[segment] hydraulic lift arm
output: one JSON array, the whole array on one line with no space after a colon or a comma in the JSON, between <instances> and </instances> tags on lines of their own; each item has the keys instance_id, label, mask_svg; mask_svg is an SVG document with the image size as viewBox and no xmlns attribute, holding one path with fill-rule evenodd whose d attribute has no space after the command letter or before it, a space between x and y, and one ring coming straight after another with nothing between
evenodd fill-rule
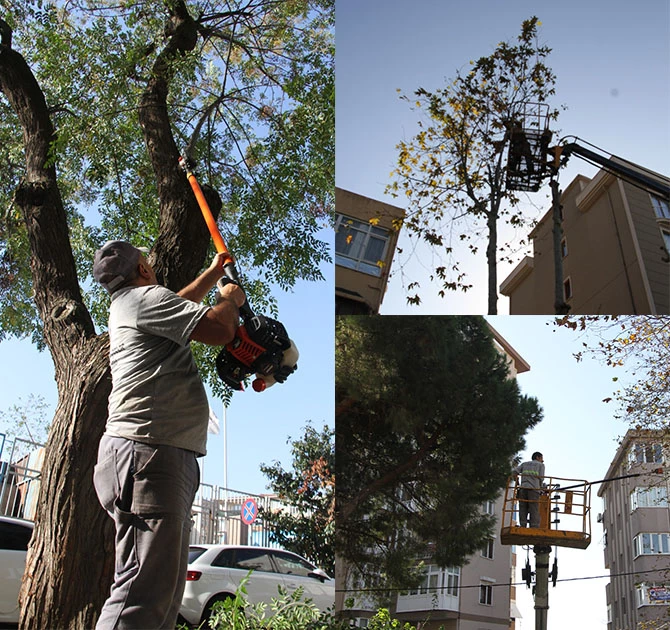
<instances>
[{"instance_id":1,"label":"hydraulic lift arm","mask_svg":"<svg viewBox=\"0 0 670 630\"><path fill-rule=\"evenodd\" d=\"M606 170L623 179L648 190L666 200L670 200L670 185L639 170L627 165L624 161L607 158L575 142L572 142L554 147L549 150L554 153L554 161L553 166L557 169L570 155L574 154L588 160L596 163Z\"/></svg>"}]
</instances>

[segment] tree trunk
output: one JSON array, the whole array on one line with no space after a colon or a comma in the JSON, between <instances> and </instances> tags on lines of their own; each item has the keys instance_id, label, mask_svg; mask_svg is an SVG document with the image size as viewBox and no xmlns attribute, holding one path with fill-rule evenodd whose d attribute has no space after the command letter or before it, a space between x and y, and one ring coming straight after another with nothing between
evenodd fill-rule
<instances>
[{"instance_id":1,"label":"tree trunk","mask_svg":"<svg viewBox=\"0 0 670 630\"><path fill-rule=\"evenodd\" d=\"M48 160L55 135L43 93L23 57L8 46L9 39L3 31L0 47L0 88L21 121L25 146L26 174L16 194L16 204L23 215L31 247L31 269L37 306L44 330L44 338L53 358L59 401L46 447L33 539L27 556L27 568L21 594L22 609L21 628L81 629L94 627L111 582L114 562L114 536L112 522L99 505L91 480L98 446L107 418L107 401L111 388L108 360L109 347L107 335L96 336L92 319L82 299L68 232L67 218L57 184L55 166ZM168 287L180 288L192 279L202 266L209 239L197 205L183 173L178 170L176 146L171 132L166 101L169 72L167 61L178 50L190 50L197 34L182 2L171 4L175 34L156 64L154 76L143 97L140 112L142 128L158 182L161 205L160 233L153 250L155 267ZM215 214L221 206L216 194L211 198ZM182 22L191 29L188 38L178 26Z\"/></svg>"},{"instance_id":2,"label":"tree trunk","mask_svg":"<svg viewBox=\"0 0 670 630\"><path fill-rule=\"evenodd\" d=\"M35 300L43 326L45 341L51 352L59 394L59 403L47 443L40 486L34 534L27 558L27 567L21 594L22 607L21 628L86 628L93 626L111 576L105 540L111 540L109 521L99 505L92 486L92 470L96 456L96 444L103 430L107 414L106 405L111 383L108 372L108 344L106 336L96 338L92 320L82 300L69 239L66 214L57 185L55 167L47 161L54 133L44 97L31 71L20 54L4 46L0 51L0 87L19 118L23 129L26 165L25 176L16 193L16 203L23 216L31 248L31 269L35 291Z\"/></svg>"},{"instance_id":3,"label":"tree trunk","mask_svg":"<svg viewBox=\"0 0 670 630\"><path fill-rule=\"evenodd\" d=\"M493 315L497 314L497 302L498 298L497 289L497 218L498 214L496 209L490 208L487 214L488 238L488 243L486 252L488 269L488 314Z\"/></svg>"},{"instance_id":4,"label":"tree trunk","mask_svg":"<svg viewBox=\"0 0 670 630\"><path fill-rule=\"evenodd\" d=\"M111 387L108 363L108 336L104 335L92 339L80 346L76 360L60 373L58 381L59 403L49 436L41 478L39 502L34 537L28 558L21 600L22 606L21 628L85 629L93 627L108 593L114 568L114 536L112 522L100 506L92 484L93 468L96 460L98 443L103 432L107 415L107 400Z\"/></svg>"}]
</instances>

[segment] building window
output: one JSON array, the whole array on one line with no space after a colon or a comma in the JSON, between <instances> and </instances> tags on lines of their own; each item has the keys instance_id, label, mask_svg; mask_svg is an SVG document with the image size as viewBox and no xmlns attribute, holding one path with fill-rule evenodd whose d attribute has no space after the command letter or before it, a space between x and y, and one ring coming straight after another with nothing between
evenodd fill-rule
<instances>
[{"instance_id":1,"label":"building window","mask_svg":"<svg viewBox=\"0 0 670 630\"><path fill-rule=\"evenodd\" d=\"M337 213L335 226L336 236L335 240L336 260L337 265L347 267L371 275L379 277L381 275L388 244L390 239L390 234L389 230L338 214Z\"/></svg>"},{"instance_id":2,"label":"building window","mask_svg":"<svg viewBox=\"0 0 670 630\"><path fill-rule=\"evenodd\" d=\"M451 567L443 570L435 565L426 565L424 569L422 581L418 587L409 591L408 595L416 595L437 594L444 590L450 595L454 596L458 596L458 589L460 574L460 568L455 568Z\"/></svg>"},{"instance_id":3,"label":"building window","mask_svg":"<svg viewBox=\"0 0 670 630\"><path fill-rule=\"evenodd\" d=\"M666 231L667 230L662 230L662 234L664 241L665 248L667 253L670 255L670 232Z\"/></svg>"},{"instance_id":4,"label":"building window","mask_svg":"<svg viewBox=\"0 0 670 630\"><path fill-rule=\"evenodd\" d=\"M495 543L494 539L489 539L485 545L481 552L481 556L488 559L494 559L494 543Z\"/></svg>"},{"instance_id":5,"label":"building window","mask_svg":"<svg viewBox=\"0 0 670 630\"><path fill-rule=\"evenodd\" d=\"M670 209L668 205L667 201L655 196L650 194L652 205L657 218L662 219L670 219Z\"/></svg>"},{"instance_id":6,"label":"building window","mask_svg":"<svg viewBox=\"0 0 670 630\"><path fill-rule=\"evenodd\" d=\"M486 581L482 581L480 584L480 596L479 600L480 604L487 605L492 605L493 593L493 586L492 582Z\"/></svg>"},{"instance_id":7,"label":"building window","mask_svg":"<svg viewBox=\"0 0 670 630\"><path fill-rule=\"evenodd\" d=\"M460 571L460 567L450 567L445 570L446 578L446 593L451 596L457 597L459 593Z\"/></svg>"},{"instance_id":8,"label":"building window","mask_svg":"<svg viewBox=\"0 0 670 630\"><path fill-rule=\"evenodd\" d=\"M642 533L633 538L634 558L643 555L670 555L670 533Z\"/></svg>"},{"instance_id":9,"label":"building window","mask_svg":"<svg viewBox=\"0 0 670 630\"><path fill-rule=\"evenodd\" d=\"M495 502L493 501L486 501L483 505L483 512L486 514L491 515L495 515Z\"/></svg>"},{"instance_id":10,"label":"building window","mask_svg":"<svg viewBox=\"0 0 670 630\"><path fill-rule=\"evenodd\" d=\"M570 278L566 278L563 283L564 291L564 300L568 300L572 298L573 296L572 287Z\"/></svg>"},{"instance_id":11,"label":"building window","mask_svg":"<svg viewBox=\"0 0 670 630\"><path fill-rule=\"evenodd\" d=\"M641 508L666 508L669 506L666 486L656 487L647 488L637 487L631 494L631 511Z\"/></svg>"},{"instance_id":12,"label":"building window","mask_svg":"<svg viewBox=\"0 0 670 630\"><path fill-rule=\"evenodd\" d=\"M629 465L640 464L662 464L664 460L662 446L661 444L647 444L637 443L630 448L628 452L628 459Z\"/></svg>"},{"instance_id":13,"label":"building window","mask_svg":"<svg viewBox=\"0 0 670 630\"><path fill-rule=\"evenodd\" d=\"M564 259L568 254L567 241L564 237L561 241L560 246L561 254Z\"/></svg>"}]
</instances>

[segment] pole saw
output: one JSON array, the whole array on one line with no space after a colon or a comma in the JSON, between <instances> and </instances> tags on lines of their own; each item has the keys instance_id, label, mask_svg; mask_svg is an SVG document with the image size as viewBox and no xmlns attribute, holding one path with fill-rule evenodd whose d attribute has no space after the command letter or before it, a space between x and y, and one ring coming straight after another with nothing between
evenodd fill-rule
<instances>
[{"instance_id":1,"label":"pole saw","mask_svg":"<svg viewBox=\"0 0 670 630\"><path fill-rule=\"evenodd\" d=\"M240 309L243 324L238 327L235 338L220 351L216 359L217 373L224 383L235 390L243 390L242 381L252 374L257 375L251 386L257 392L262 392L276 382L283 383L297 368L298 351L293 341L289 338L284 326L279 321L255 314L246 300ZM240 286L239 276L233 259L223 239L190 163L183 157L179 157L179 165L184 171L193 191L215 246L218 253L224 255L224 264L223 269L226 277L217 283L220 291L225 283L233 282Z\"/></svg>"}]
</instances>

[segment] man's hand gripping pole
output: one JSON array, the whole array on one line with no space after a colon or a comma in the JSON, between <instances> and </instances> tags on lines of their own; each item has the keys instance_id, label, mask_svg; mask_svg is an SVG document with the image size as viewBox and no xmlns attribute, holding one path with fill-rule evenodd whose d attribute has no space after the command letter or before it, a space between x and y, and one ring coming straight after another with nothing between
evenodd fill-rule
<instances>
[{"instance_id":1,"label":"man's hand gripping pole","mask_svg":"<svg viewBox=\"0 0 670 630\"><path fill-rule=\"evenodd\" d=\"M298 351L293 341L289 338L283 325L278 321L262 316L256 316L246 300L239 310L245 324L239 327L235 339L223 348L216 359L217 372L222 380L234 390L243 390L242 381L253 372L257 376L251 385L259 393L276 382L284 382L289 375L297 369ZM224 272L228 281L240 285L238 273L233 259L223 239L200 186L186 159L179 157L179 164L186 174L218 253L224 254Z\"/></svg>"}]
</instances>

